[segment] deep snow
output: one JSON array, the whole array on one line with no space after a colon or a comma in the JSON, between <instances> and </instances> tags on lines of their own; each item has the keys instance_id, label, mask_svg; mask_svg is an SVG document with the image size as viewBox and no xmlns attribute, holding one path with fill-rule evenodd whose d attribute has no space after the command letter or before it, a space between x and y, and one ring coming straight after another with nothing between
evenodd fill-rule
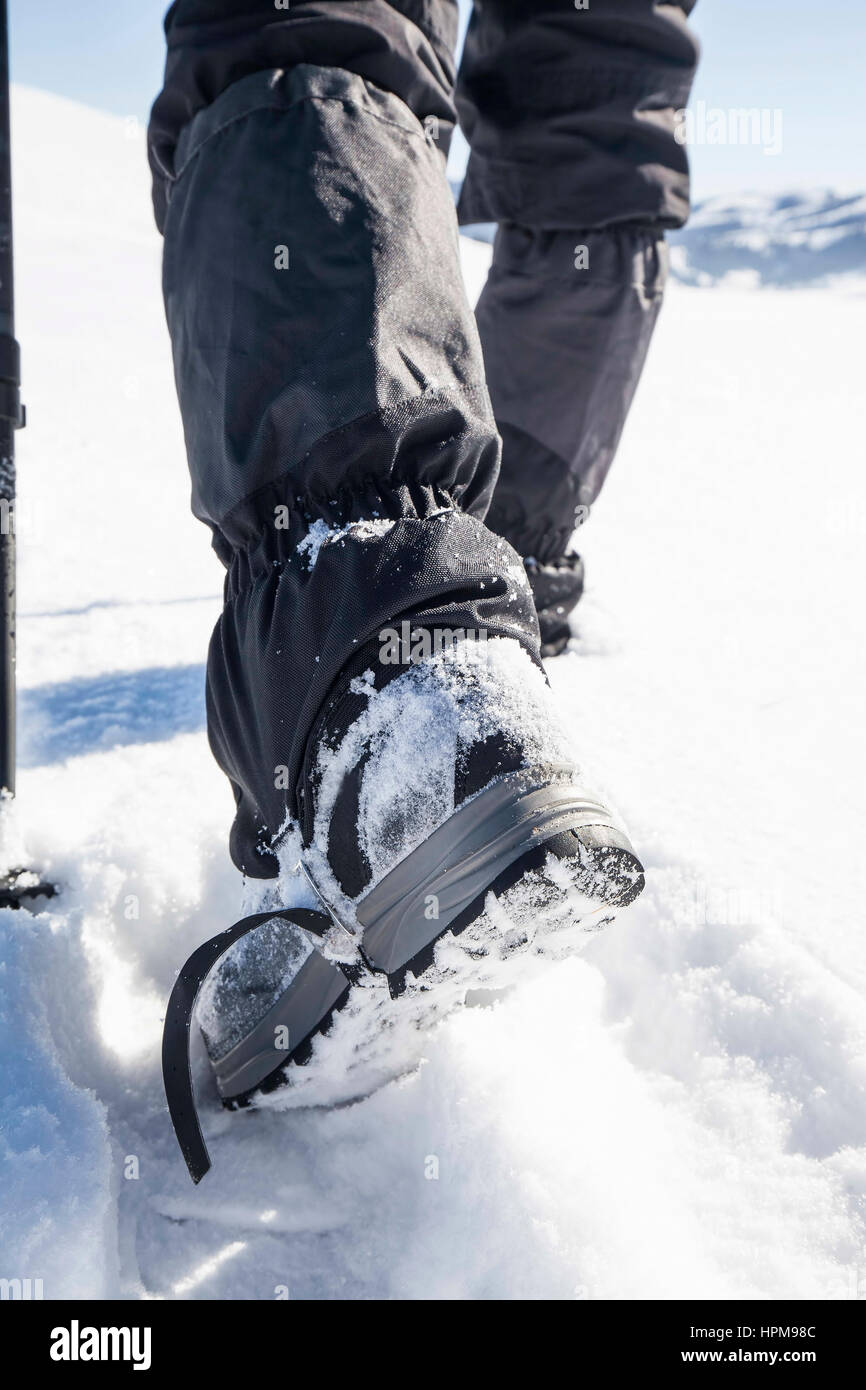
<instances>
[{"instance_id":1,"label":"deep snow","mask_svg":"<svg viewBox=\"0 0 866 1390\"><path fill-rule=\"evenodd\" d=\"M866 1297L864 1242L866 1048L863 825L866 779L862 718L866 497L862 371L866 299L837 289L766 292L673 287L611 481L580 541L590 581L573 650L550 665L552 683L590 767L626 816L650 871L644 898L584 952L494 1005L465 1010L430 1034L421 1071L349 1109L230 1114L204 1102L215 1170L193 1190L169 1128L157 1069L161 1016L174 973L191 948L237 916L241 889L225 849L232 799L205 746L202 680L207 637L218 612L221 571L188 507L188 487L159 292L159 241L151 226L141 128L43 94L17 90L14 109L19 321L30 426L19 438L21 770L18 816L28 855L65 890L42 916L0 912L0 1029L3 1057L0 1277L42 1278L46 1297L359 1298ZM464 244L468 283L477 293L490 251L479 242Z\"/></svg>"}]
</instances>

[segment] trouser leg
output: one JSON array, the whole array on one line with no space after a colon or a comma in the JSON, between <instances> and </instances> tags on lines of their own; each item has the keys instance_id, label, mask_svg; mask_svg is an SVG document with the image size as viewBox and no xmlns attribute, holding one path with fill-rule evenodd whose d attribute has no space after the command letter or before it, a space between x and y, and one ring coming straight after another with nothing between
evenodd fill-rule
<instances>
[{"instance_id":1,"label":"trouser leg","mask_svg":"<svg viewBox=\"0 0 866 1390\"><path fill-rule=\"evenodd\" d=\"M262 877L278 870L268 846L296 805L310 727L354 655L382 629L409 616L416 625L464 627L517 638L537 656L538 631L531 599L511 548L482 525L498 469L499 443L484 381L480 344L460 276L456 222L439 145L425 122L429 115L447 123L449 107L448 44L453 4L345 0L295 5L283 16L271 5L180 0L169 13L166 87L154 109L150 135L157 213L164 232L164 292L197 516L209 525L227 572L224 611L209 648L207 683L209 736L216 758L231 779L238 807L231 849L238 867Z\"/></svg>"},{"instance_id":2,"label":"trouser leg","mask_svg":"<svg viewBox=\"0 0 866 1390\"><path fill-rule=\"evenodd\" d=\"M472 150L460 204L460 221L499 223L492 269L477 312L491 397L503 443L504 460L487 522L526 556L553 563L564 554L578 512L595 502L615 453L658 313L666 271L665 228L682 225L688 210L688 168L685 150L675 137L675 113L687 100L697 60L697 43L686 22L695 0L594 0L582 10L571 0L486 0L475 7L458 81L457 109Z\"/></svg>"},{"instance_id":3,"label":"trouser leg","mask_svg":"<svg viewBox=\"0 0 866 1390\"><path fill-rule=\"evenodd\" d=\"M438 138L446 150L453 124L454 50L457 31L457 0L174 0L165 17L167 48L164 83L151 114L148 137L157 223L162 226L175 163L177 142L184 127L235 82L254 73L306 63L351 71L399 97L420 121L435 117Z\"/></svg>"}]
</instances>

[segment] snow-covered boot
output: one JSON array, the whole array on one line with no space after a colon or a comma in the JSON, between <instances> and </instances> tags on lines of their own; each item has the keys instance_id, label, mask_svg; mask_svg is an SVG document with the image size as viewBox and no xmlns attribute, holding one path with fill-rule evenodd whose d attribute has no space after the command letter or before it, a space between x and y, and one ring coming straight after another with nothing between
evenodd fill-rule
<instances>
[{"instance_id":1,"label":"snow-covered boot","mask_svg":"<svg viewBox=\"0 0 866 1390\"><path fill-rule=\"evenodd\" d=\"M405 1038L461 1002L470 988L501 989L522 975L528 961L565 955L579 946L577 939L638 895L644 873L620 822L583 782L557 718L543 673L517 641L467 639L435 649L440 635L406 626L383 632L379 647L360 651L311 732L301 790L302 824L289 827L277 849L285 872L273 888L274 910L263 909L197 952L184 970L189 984L176 986L189 1008L216 946L232 946L204 989L201 1022L218 1089L227 1101L273 1085L287 1063L303 1061L337 1007L348 1004L351 1048L381 1051L387 1030L391 1057L356 1075L355 1089L382 1079L403 1060L397 1019L406 1021ZM306 908L278 909L278 896L298 862L310 894Z\"/></svg>"},{"instance_id":2,"label":"snow-covered boot","mask_svg":"<svg viewBox=\"0 0 866 1390\"><path fill-rule=\"evenodd\" d=\"M465 931L484 906L484 896L503 874L513 879L555 860L557 885L567 881L599 906L629 902L643 886L642 871L621 825L581 780L543 673L516 640L465 641L407 666L393 679L383 661L359 671L325 711L312 737L304 787L303 861L329 909L356 940L368 965L389 975L414 970L419 959L445 931ZM489 953L501 945L491 936ZM414 647L423 652L422 633Z\"/></svg>"}]
</instances>

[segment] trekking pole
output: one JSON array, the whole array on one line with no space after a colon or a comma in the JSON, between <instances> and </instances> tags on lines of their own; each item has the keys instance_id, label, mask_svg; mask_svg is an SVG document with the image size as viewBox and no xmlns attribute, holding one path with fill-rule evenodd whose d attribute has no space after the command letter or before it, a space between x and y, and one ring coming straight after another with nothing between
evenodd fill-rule
<instances>
[{"instance_id":1,"label":"trekking pole","mask_svg":"<svg viewBox=\"0 0 866 1390\"><path fill-rule=\"evenodd\" d=\"M15 533L15 431L25 425L25 412L20 400L20 349L15 337L12 223L10 113L7 2L0 0L0 794L6 799L14 797L16 766L16 562ZM0 874L0 906L21 907L22 900L40 896L54 896L54 886L39 882L36 875L19 867Z\"/></svg>"},{"instance_id":2,"label":"trekking pole","mask_svg":"<svg viewBox=\"0 0 866 1390\"><path fill-rule=\"evenodd\" d=\"M13 795L15 791L16 734L15 635L15 576L16 572L14 504L15 500L15 431L24 424L24 412L20 402L20 364L19 347L14 335L14 299L13 266L7 2L0 0L0 621L2 628L0 635L0 788Z\"/></svg>"}]
</instances>

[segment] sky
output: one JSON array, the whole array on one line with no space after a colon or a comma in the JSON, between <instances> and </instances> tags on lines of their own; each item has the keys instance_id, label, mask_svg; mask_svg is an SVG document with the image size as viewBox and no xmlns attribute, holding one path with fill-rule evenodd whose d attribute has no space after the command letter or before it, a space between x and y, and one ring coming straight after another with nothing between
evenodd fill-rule
<instances>
[{"instance_id":1,"label":"sky","mask_svg":"<svg viewBox=\"0 0 866 1390\"><path fill-rule=\"evenodd\" d=\"M846 0L699 0L692 22L703 44L703 57L693 94L691 155L695 197L749 190L767 191L828 185L856 189L866 184L866 104L863 100L863 74L866 69L866 6ZM163 54L162 20L167 0L10 0L12 80L51 91L120 115L145 119L160 82ZM714 111L758 107L763 113L763 127L754 143L708 143L719 127Z\"/></svg>"}]
</instances>

